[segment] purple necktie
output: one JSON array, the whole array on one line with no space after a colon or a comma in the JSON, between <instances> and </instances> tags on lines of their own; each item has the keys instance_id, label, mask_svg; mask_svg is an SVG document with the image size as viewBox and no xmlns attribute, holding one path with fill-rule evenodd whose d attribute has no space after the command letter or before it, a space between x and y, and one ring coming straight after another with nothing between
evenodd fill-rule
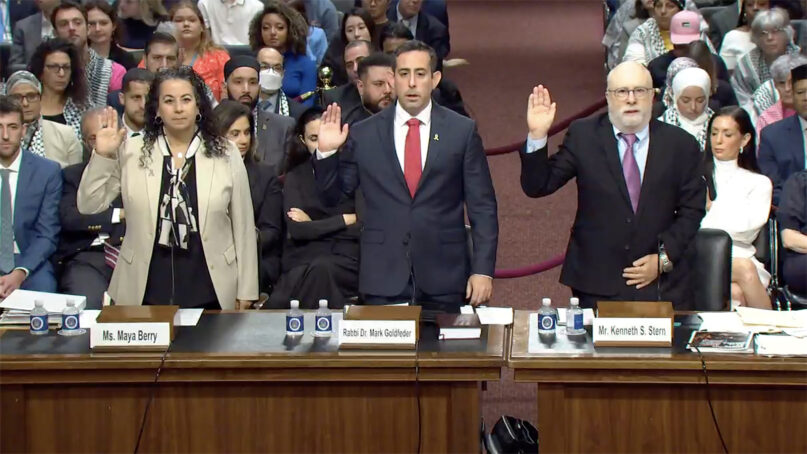
<instances>
[{"instance_id":1,"label":"purple necktie","mask_svg":"<svg viewBox=\"0 0 807 454\"><path fill-rule=\"evenodd\" d=\"M627 148L623 157L622 162L623 173L634 213L637 211L641 189L641 178L639 168L634 154L635 152L634 146L637 141L636 134L620 134L620 137L627 143Z\"/></svg>"}]
</instances>

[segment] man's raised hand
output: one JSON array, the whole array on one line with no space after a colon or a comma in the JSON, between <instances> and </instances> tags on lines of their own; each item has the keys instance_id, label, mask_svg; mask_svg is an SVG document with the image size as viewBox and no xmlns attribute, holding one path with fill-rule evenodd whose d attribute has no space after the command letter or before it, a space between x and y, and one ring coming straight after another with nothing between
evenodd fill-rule
<instances>
[{"instance_id":1,"label":"man's raised hand","mask_svg":"<svg viewBox=\"0 0 807 454\"><path fill-rule=\"evenodd\" d=\"M527 121L530 139L539 140L546 137L555 117L556 109L556 103L552 102L549 91L541 85L533 88L528 100L527 115Z\"/></svg>"},{"instance_id":2,"label":"man's raised hand","mask_svg":"<svg viewBox=\"0 0 807 454\"><path fill-rule=\"evenodd\" d=\"M326 108L321 118L321 122L318 137L318 143L317 148L321 153L335 151L344 144L347 138L349 128L347 124L341 125L341 109L338 104L333 103Z\"/></svg>"}]
</instances>

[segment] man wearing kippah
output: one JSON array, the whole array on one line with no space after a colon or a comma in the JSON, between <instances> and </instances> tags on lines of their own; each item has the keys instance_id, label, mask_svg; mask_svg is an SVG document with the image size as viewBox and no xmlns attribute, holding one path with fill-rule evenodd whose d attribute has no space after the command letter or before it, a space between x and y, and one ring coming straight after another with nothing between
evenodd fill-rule
<instances>
[{"instance_id":1,"label":"man wearing kippah","mask_svg":"<svg viewBox=\"0 0 807 454\"><path fill-rule=\"evenodd\" d=\"M82 161L82 148L71 127L41 118L41 85L35 75L27 71L17 71L9 77L6 86L6 92L10 99L20 105L23 111L23 120L27 128L22 141L22 148L35 154L58 162L62 168Z\"/></svg>"},{"instance_id":2,"label":"man wearing kippah","mask_svg":"<svg viewBox=\"0 0 807 454\"><path fill-rule=\"evenodd\" d=\"M807 132L807 65L801 65L791 71L793 99L793 106L797 114L774 123L762 129L760 137L759 156L758 163L761 171L772 180L774 186L773 199L774 205L778 205L783 184L789 176L805 168L807 160L807 141L804 136Z\"/></svg>"}]
</instances>

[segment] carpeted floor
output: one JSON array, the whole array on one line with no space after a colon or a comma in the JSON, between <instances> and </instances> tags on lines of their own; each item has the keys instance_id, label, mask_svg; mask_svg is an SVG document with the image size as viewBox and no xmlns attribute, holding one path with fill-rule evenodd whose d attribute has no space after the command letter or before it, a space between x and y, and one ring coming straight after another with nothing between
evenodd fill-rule
<instances>
[{"instance_id":1,"label":"carpeted floor","mask_svg":"<svg viewBox=\"0 0 807 454\"><path fill-rule=\"evenodd\" d=\"M492 148L523 140L526 136L526 100L532 87L540 83L548 87L558 106L557 120L562 120L600 99L604 93L603 51L600 42L603 32L602 8L600 0L448 0L452 48L450 57L467 59L471 65L446 69L445 76L457 84L476 121L486 148ZM518 267L546 260L564 251L576 207L576 192L573 182L552 196L540 199L528 199L521 190L519 181L520 167L518 156L514 154L489 158L498 200L500 229L497 268ZM512 306L518 309L536 309L541 298L547 296L564 306L571 293L558 282L560 267L538 275L518 279L494 281L494 305ZM484 395L483 407L486 424L490 427L501 414L510 414L536 421L535 385L515 384L507 371L501 383L490 383ZM562 133L550 141L550 151L561 141Z\"/></svg>"}]
</instances>

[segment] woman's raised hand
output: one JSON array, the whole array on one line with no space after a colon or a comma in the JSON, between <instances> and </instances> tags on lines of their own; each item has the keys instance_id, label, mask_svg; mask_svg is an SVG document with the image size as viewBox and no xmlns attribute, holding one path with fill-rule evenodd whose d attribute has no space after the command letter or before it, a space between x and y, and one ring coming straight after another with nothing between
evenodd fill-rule
<instances>
[{"instance_id":1,"label":"woman's raised hand","mask_svg":"<svg viewBox=\"0 0 807 454\"><path fill-rule=\"evenodd\" d=\"M114 108L110 107L106 107L98 116L99 128L100 128L96 134L96 139L95 152L107 158L115 158L118 150L126 135L125 129L119 128L118 115Z\"/></svg>"}]
</instances>

